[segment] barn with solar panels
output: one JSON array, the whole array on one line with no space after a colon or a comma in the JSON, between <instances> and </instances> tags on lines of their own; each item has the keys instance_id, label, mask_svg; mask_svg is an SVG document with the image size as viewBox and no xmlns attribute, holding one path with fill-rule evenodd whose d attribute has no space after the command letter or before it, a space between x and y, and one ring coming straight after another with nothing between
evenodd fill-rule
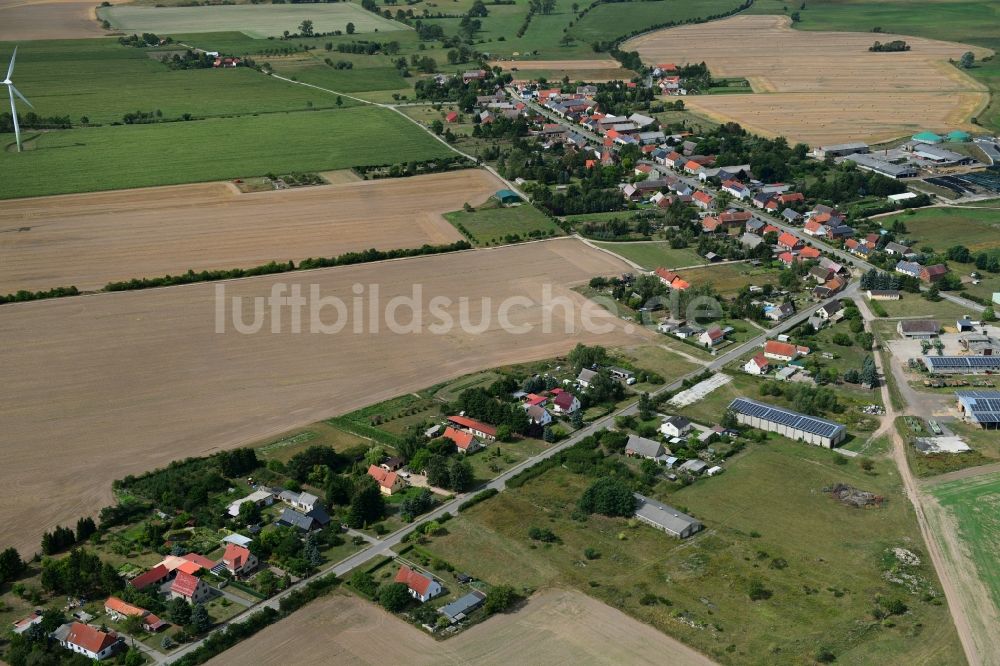
<instances>
[{"instance_id":1,"label":"barn with solar panels","mask_svg":"<svg viewBox=\"0 0 1000 666\"><path fill-rule=\"evenodd\" d=\"M1000 391L962 390L955 393L958 403L958 408L968 422L974 423L985 429L995 430L1000 429Z\"/></svg>"},{"instance_id":2,"label":"barn with solar panels","mask_svg":"<svg viewBox=\"0 0 1000 666\"><path fill-rule=\"evenodd\" d=\"M791 439L829 448L833 448L846 438L846 429L844 425L823 419L802 414L747 398L736 398L729 406L740 424L777 433Z\"/></svg>"},{"instance_id":3,"label":"barn with solar panels","mask_svg":"<svg viewBox=\"0 0 1000 666\"><path fill-rule=\"evenodd\" d=\"M1000 372L1000 356L925 356L921 359L929 372L943 374L972 374Z\"/></svg>"}]
</instances>

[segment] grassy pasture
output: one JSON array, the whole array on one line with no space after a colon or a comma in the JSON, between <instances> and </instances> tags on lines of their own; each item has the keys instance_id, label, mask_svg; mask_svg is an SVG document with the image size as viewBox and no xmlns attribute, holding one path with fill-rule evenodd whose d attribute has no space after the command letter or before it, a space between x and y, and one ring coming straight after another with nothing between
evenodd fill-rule
<instances>
[{"instance_id":1,"label":"grassy pasture","mask_svg":"<svg viewBox=\"0 0 1000 666\"><path fill-rule=\"evenodd\" d=\"M346 23L353 22L357 33L406 30L406 26L369 12L352 3L329 4L249 5L224 5L197 7L147 7L130 5L103 7L98 10L99 18L109 21L115 29L127 32L148 32L162 34L240 30L254 37L280 36L284 32L297 33L303 20L313 20L315 33L325 33L337 30L346 31Z\"/></svg>"},{"instance_id":2,"label":"grassy pasture","mask_svg":"<svg viewBox=\"0 0 1000 666\"><path fill-rule=\"evenodd\" d=\"M377 90L411 91L410 82L402 77L386 56L367 56L324 51L314 55L269 60L274 72L290 78L294 76L297 80L340 92L353 93ZM339 61L351 61L354 66L350 69L337 69L322 61L326 56L335 63Z\"/></svg>"},{"instance_id":3,"label":"grassy pasture","mask_svg":"<svg viewBox=\"0 0 1000 666\"><path fill-rule=\"evenodd\" d=\"M873 475L864 473L857 464L835 465L835 453L776 439L730 461L722 477L701 480L683 489L664 481L654 494L704 521L708 531L682 543L642 525L631 529L623 519L592 516L582 523L571 518L576 500L591 480L558 467L469 510L447 525L448 536L434 537L427 549L463 570L496 583L533 587L569 584L701 650L723 663L810 663L820 646L828 647L844 663L873 663L890 656L895 663L961 663L961 652L945 606L920 600L921 592L939 593L933 569L925 563L905 569L918 580L917 593L885 580L884 572L900 569L890 549L902 546L926 560L920 535L896 473L888 461L877 462ZM889 500L881 509L859 510L843 506L821 490L838 481L883 495ZM895 626L883 626L870 615L877 595L901 599L910 609L906 615L893 618ZM562 541L550 545L529 540L529 527L550 528ZM746 589L754 578L773 594L766 600L750 601ZM583 557L587 547L601 554L595 560Z\"/></svg>"},{"instance_id":4,"label":"grassy pasture","mask_svg":"<svg viewBox=\"0 0 1000 666\"><path fill-rule=\"evenodd\" d=\"M894 220L899 220L906 225L907 231L904 237L913 241L918 248L928 246L937 251L943 251L952 245L961 244L976 252L988 250L1000 250L1000 210L940 207L920 209L911 214L879 218L883 226L889 228Z\"/></svg>"},{"instance_id":5,"label":"grassy pasture","mask_svg":"<svg viewBox=\"0 0 1000 666\"><path fill-rule=\"evenodd\" d=\"M458 225L464 226L476 239L475 244L481 246L503 244L506 236L517 235L524 239L528 239L531 232L538 232L544 237L551 235L563 235L562 229L529 203L517 206L505 208L495 207L483 207L470 213L463 210L444 214L446 219L461 230Z\"/></svg>"},{"instance_id":6,"label":"grassy pasture","mask_svg":"<svg viewBox=\"0 0 1000 666\"><path fill-rule=\"evenodd\" d=\"M713 265L684 271L682 277L695 287L711 282L717 292L725 296L737 294L744 285L751 285L776 284L778 279L778 271L752 267L748 264L742 263L729 263L731 264Z\"/></svg>"},{"instance_id":7,"label":"grassy pasture","mask_svg":"<svg viewBox=\"0 0 1000 666\"><path fill-rule=\"evenodd\" d=\"M1000 563L997 558L1000 551L1000 475L989 474L932 486L930 491L944 507L950 511L957 521L960 536L967 546L971 554L980 578L985 582L995 603L1000 607Z\"/></svg>"},{"instance_id":8,"label":"grassy pasture","mask_svg":"<svg viewBox=\"0 0 1000 666\"><path fill-rule=\"evenodd\" d=\"M24 153L0 152L0 168L6 175L0 187L0 198L9 198L229 179L273 172L320 171L366 164L381 164L433 158L452 154L447 148L393 112L373 107L356 107L350 109L255 116L226 119L82 129L43 133ZM11 134L0 138L5 144L13 141Z\"/></svg>"},{"instance_id":9,"label":"grassy pasture","mask_svg":"<svg viewBox=\"0 0 1000 666\"><path fill-rule=\"evenodd\" d=\"M669 242L662 242L622 243L607 242L595 244L602 248L609 250L638 264L646 269L652 270L659 267L677 268L684 266L698 265L707 262L704 258L698 256L694 249L688 248L672 249Z\"/></svg>"},{"instance_id":10,"label":"grassy pasture","mask_svg":"<svg viewBox=\"0 0 1000 666\"><path fill-rule=\"evenodd\" d=\"M670 21L680 22L699 19L706 16L724 13L732 10L741 3L736 0L707 0L697 3L691 3L684 0L653 0L646 2L636 2L625 4L599 4L582 18L572 29L572 34L585 44L589 44L595 41L608 40Z\"/></svg>"},{"instance_id":11,"label":"grassy pasture","mask_svg":"<svg viewBox=\"0 0 1000 666\"><path fill-rule=\"evenodd\" d=\"M321 92L275 80L249 68L226 69L172 70L150 57L153 51L123 47L113 40L89 40L28 42L20 46L15 76L19 88L35 107L35 112L43 116L69 116L75 124L84 116L93 124L120 122L126 112L160 110L165 118L177 118L186 112L197 118L335 107L335 98ZM0 54L9 53L13 45L1 44Z\"/></svg>"}]
</instances>

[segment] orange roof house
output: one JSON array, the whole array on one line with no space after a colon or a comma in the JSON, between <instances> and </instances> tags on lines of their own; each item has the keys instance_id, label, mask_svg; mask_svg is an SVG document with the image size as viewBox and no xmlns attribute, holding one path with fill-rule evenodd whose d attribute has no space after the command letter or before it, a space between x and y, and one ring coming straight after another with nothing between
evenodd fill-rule
<instances>
[{"instance_id":1,"label":"orange roof house","mask_svg":"<svg viewBox=\"0 0 1000 666\"><path fill-rule=\"evenodd\" d=\"M387 495L391 495L401 489L404 484L403 478L394 471L388 471L376 465L370 465L366 473L378 483L381 493Z\"/></svg>"},{"instance_id":2,"label":"orange roof house","mask_svg":"<svg viewBox=\"0 0 1000 666\"><path fill-rule=\"evenodd\" d=\"M458 451L462 453L469 453L473 452L481 447L479 443L475 438L471 432L458 430L450 426L447 426L443 435L443 437L452 441L455 445Z\"/></svg>"},{"instance_id":3,"label":"orange roof house","mask_svg":"<svg viewBox=\"0 0 1000 666\"><path fill-rule=\"evenodd\" d=\"M440 584L431 578L415 571L406 565L402 565L397 573L393 582L405 584L412 596L422 602L424 602L439 595L442 590Z\"/></svg>"}]
</instances>

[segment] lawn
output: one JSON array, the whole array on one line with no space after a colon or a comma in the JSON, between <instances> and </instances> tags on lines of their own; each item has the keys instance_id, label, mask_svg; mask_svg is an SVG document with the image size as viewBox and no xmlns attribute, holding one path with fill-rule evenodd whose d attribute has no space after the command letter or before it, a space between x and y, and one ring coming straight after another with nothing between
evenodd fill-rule
<instances>
[{"instance_id":1,"label":"lawn","mask_svg":"<svg viewBox=\"0 0 1000 666\"><path fill-rule=\"evenodd\" d=\"M869 31L878 26L886 32L967 43L1000 50L1000 33L996 29L1000 16L1000 4L989 0L892 0L880 2L870 2L866 0L818 0L808 3L803 8L783 0L757 0L748 12L758 14L786 14L797 10L802 20L794 24L796 30ZM968 73L989 87L992 93L989 107L977 117L981 125L995 129L1000 127L1000 62L995 57L992 61L977 64Z\"/></svg>"},{"instance_id":2,"label":"lawn","mask_svg":"<svg viewBox=\"0 0 1000 666\"><path fill-rule=\"evenodd\" d=\"M686 266L699 265L706 263L705 259L699 256L694 249L688 248L673 249L668 241L654 241L650 242L624 242L616 243L612 242L596 243L599 247L609 250L638 264L649 271L660 267L675 269Z\"/></svg>"},{"instance_id":3,"label":"lawn","mask_svg":"<svg viewBox=\"0 0 1000 666\"><path fill-rule=\"evenodd\" d=\"M553 221L529 203L508 207L497 207L487 204L473 212L459 211L444 214L445 218L477 246L487 246L538 238L563 235L562 231Z\"/></svg>"},{"instance_id":4,"label":"lawn","mask_svg":"<svg viewBox=\"0 0 1000 666\"><path fill-rule=\"evenodd\" d=\"M284 32L299 33L301 22L311 19L315 33L346 31L347 23L353 23L357 33L396 31L408 29L405 25L389 20L352 3L305 5L300 4L224 5L197 7L147 7L131 5L102 7L97 11L100 19L109 21L115 29L126 32L163 34L240 30L254 37L281 36Z\"/></svg>"},{"instance_id":5,"label":"lawn","mask_svg":"<svg viewBox=\"0 0 1000 666\"><path fill-rule=\"evenodd\" d=\"M886 312L886 317L931 317L939 319L942 323L953 326L955 320L966 315L975 314L969 309L947 300L931 301L918 294L904 292L901 299L897 301L880 301Z\"/></svg>"},{"instance_id":6,"label":"lawn","mask_svg":"<svg viewBox=\"0 0 1000 666\"><path fill-rule=\"evenodd\" d=\"M645 345L617 348L610 351L617 357L624 357L635 367L655 372L664 378L665 382L669 383L697 369L697 365L677 354L656 344L643 344Z\"/></svg>"},{"instance_id":7,"label":"lawn","mask_svg":"<svg viewBox=\"0 0 1000 666\"><path fill-rule=\"evenodd\" d=\"M967 546L976 565L979 576L987 585L995 604L1000 605L1000 562L997 557L1000 552L1000 475L990 474L931 486L930 492L957 520L960 536Z\"/></svg>"},{"instance_id":8,"label":"lawn","mask_svg":"<svg viewBox=\"0 0 1000 666\"><path fill-rule=\"evenodd\" d=\"M878 219L884 227L889 228L896 219L905 224L908 232L902 236L918 248L928 246L939 252L943 252L953 245L962 244L974 252L1000 249L1000 210L984 209L968 209L947 207L917 209L911 214L884 217Z\"/></svg>"},{"instance_id":9,"label":"lawn","mask_svg":"<svg viewBox=\"0 0 1000 666\"><path fill-rule=\"evenodd\" d=\"M333 111L318 111L184 122L82 129L43 133L24 153L0 152L0 170L6 175L0 187L0 198L8 198L219 180L261 175L268 172L317 171L337 169L351 166L404 162L448 155L452 152L396 113L373 107L357 107ZM4 135L3 141L13 141L11 135Z\"/></svg>"},{"instance_id":10,"label":"lawn","mask_svg":"<svg viewBox=\"0 0 1000 666\"><path fill-rule=\"evenodd\" d=\"M625 519L593 516L581 522L571 518L576 500L592 480L557 466L519 488L513 488L465 512L447 524L448 536L434 537L425 548L463 570L492 582L532 588L568 585L593 596L701 650L722 663L811 663L820 645L828 649L843 663L872 663L888 658L897 663L961 663L961 650L930 565L905 566L898 563L891 549L905 548L927 560L912 511L891 462L882 460L869 475L856 464L836 465L836 453L777 440L730 460L725 474L683 488L664 482L655 495L704 521L708 531L682 543L644 526L631 526ZM838 481L887 497L883 507L865 510L845 507L822 491ZM870 615L877 596L902 600L910 610L886 627ZM554 544L529 540L530 527L549 528L560 540ZM746 593L751 580L759 580L771 597L752 602ZM912 574L913 590L886 581L888 571ZM599 553L592 559L583 556L588 547Z\"/></svg>"},{"instance_id":11,"label":"lawn","mask_svg":"<svg viewBox=\"0 0 1000 666\"><path fill-rule=\"evenodd\" d=\"M86 40L30 41L19 46L15 75L18 88L34 104L34 111L42 116L69 116L73 124L80 124L83 116L92 124L121 123L124 114L137 111L150 112L160 111L164 119L176 119L185 114L198 118L335 107L335 98L322 92L272 79L250 68L220 69L172 70L151 57L153 51L121 46L113 39L90 39ZM11 52L13 44L0 44L0 54ZM21 106L21 114L30 110ZM358 104L346 99L347 104Z\"/></svg>"},{"instance_id":12,"label":"lawn","mask_svg":"<svg viewBox=\"0 0 1000 666\"><path fill-rule=\"evenodd\" d=\"M700 268L685 270L681 276L695 288L704 284L712 284L717 293L724 296L732 296L738 293L741 288L747 285L777 284L779 275L778 271L764 268L754 268L745 263L731 263L719 265L712 265Z\"/></svg>"}]
</instances>

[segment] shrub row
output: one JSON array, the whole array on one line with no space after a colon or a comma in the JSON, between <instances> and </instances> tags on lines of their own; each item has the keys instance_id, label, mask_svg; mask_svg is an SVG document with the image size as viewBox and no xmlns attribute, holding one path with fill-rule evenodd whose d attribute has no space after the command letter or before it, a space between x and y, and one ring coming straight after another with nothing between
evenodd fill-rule
<instances>
[{"instance_id":1,"label":"shrub row","mask_svg":"<svg viewBox=\"0 0 1000 666\"><path fill-rule=\"evenodd\" d=\"M476 494L471 498L460 504L457 511L461 512L497 495L500 492L494 488L489 488Z\"/></svg>"}]
</instances>

